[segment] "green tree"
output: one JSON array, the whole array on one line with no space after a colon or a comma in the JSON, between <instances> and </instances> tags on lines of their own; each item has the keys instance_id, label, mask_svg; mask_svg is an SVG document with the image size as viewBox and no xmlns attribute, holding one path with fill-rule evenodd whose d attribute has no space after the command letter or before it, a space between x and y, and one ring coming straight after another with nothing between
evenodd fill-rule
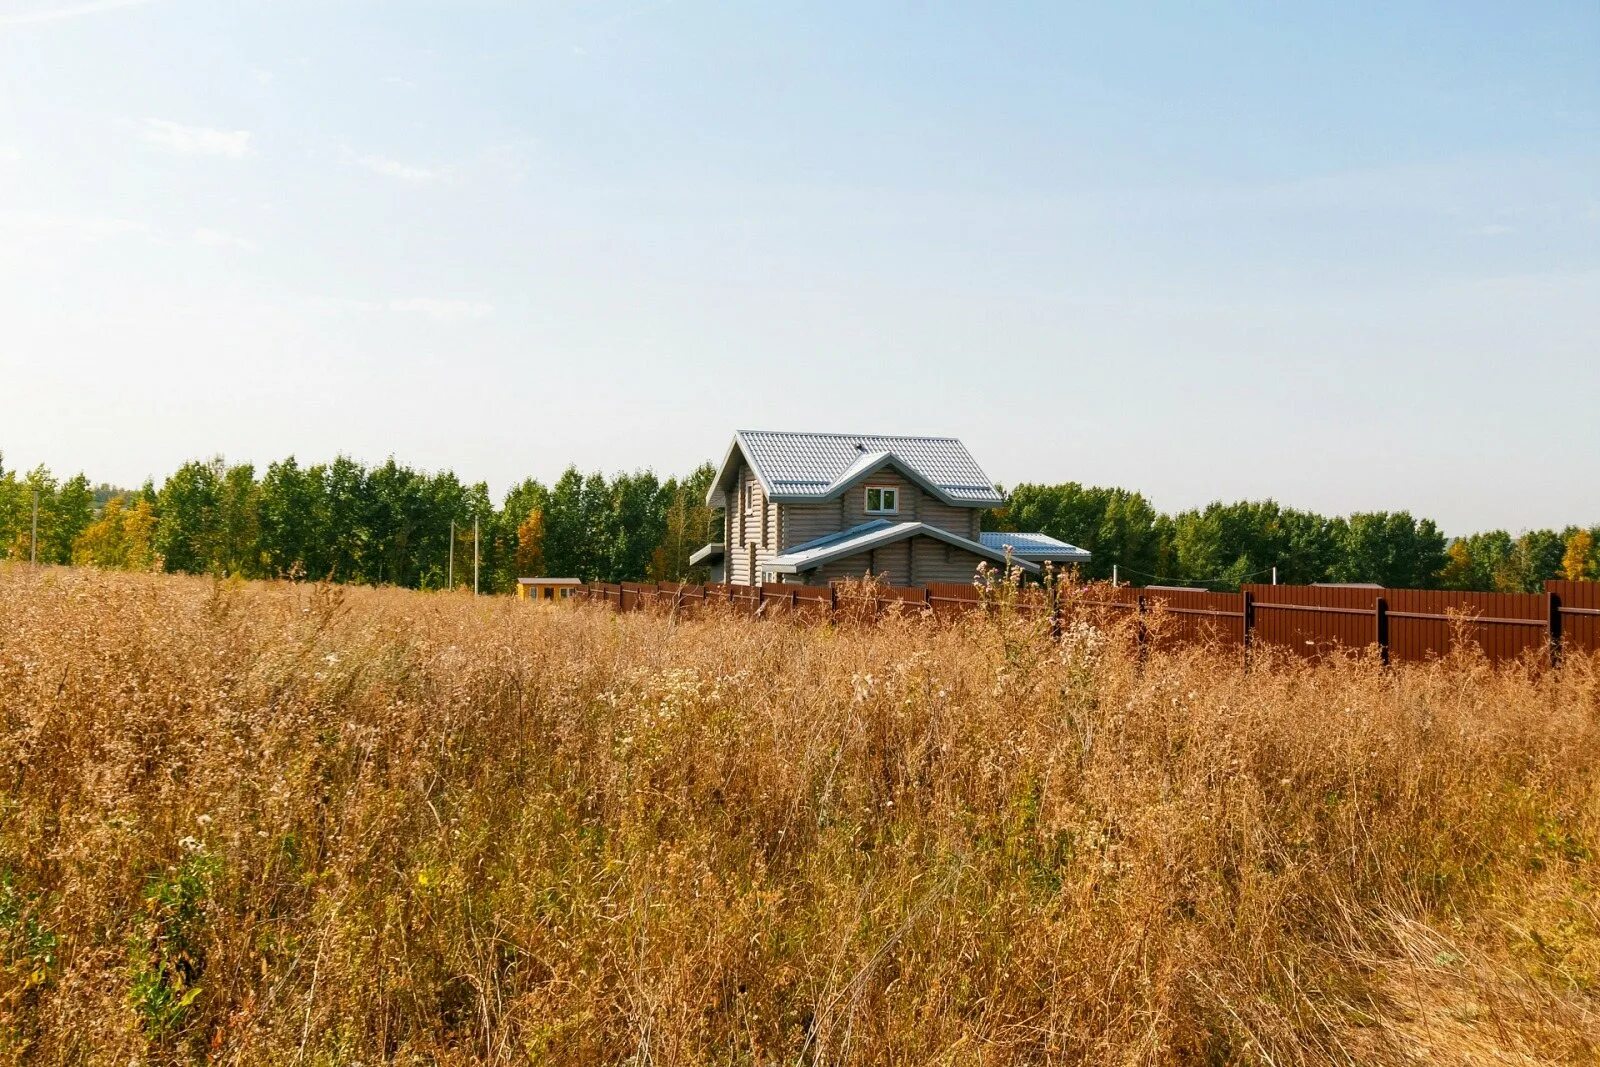
<instances>
[{"instance_id":1,"label":"green tree","mask_svg":"<svg viewBox=\"0 0 1600 1067\"><path fill-rule=\"evenodd\" d=\"M1447 561L1445 539L1430 519L1416 520L1407 512L1356 513L1350 516L1344 528L1340 555L1333 568L1333 580L1348 582L1372 582L1395 588L1425 588L1435 583Z\"/></svg>"},{"instance_id":2,"label":"green tree","mask_svg":"<svg viewBox=\"0 0 1600 1067\"><path fill-rule=\"evenodd\" d=\"M259 509L261 493L260 485L255 481L253 465L245 464L226 468L219 479L217 488L218 524L215 566L225 574L259 578L265 571L260 548L261 532Z\"/></svg>"},{"instance_id":3,"label":"green tree","mask_svg":"<svg viewBox=\"0 0 1600 1067\"><path fill-rule=\"evenodd\" d=\"M94 492L86 476L80 473L61 485L53 498L47 537L41 529L40 560L65 565L71 562L74 542L94 520Z\"/></svg>"},{"instance_id":4,"label":"green tree","mask_svg":"<svg viewBox=\"0 0 1600 1067\"><path fill-rule=\"evenodd\" d=\"M496 557L502 562L495 579L497 589L509 591L514 589L516 578L522 576L543 576L549 572L544 552L545 530L545 513L549 499L549 491L539 481L529 478L514 486L507 494L496 522Z\"/></svg>"},{"instance_id":5,"label":"green tree","mask_svg":"<svg viewBox=\"0 0 1600 1067\"><path fill-rule=\"evenodd\" d=\"M1510 552L1496 573L1495 590L1502 592L1540 592L1546 579L1559 578L1562 573L1562 559L1565 546L1560 535L1552 530L1534 530L1523 533L1513 544Z\"/></svg>"},{"instance_id":6,"label":"green tree","mask_svg":"<svg viewBox=\"0 0 1600 1067\"><path fill-rule=\"evenodd\" d=\"M363 466L348 456L340 455L321 472L321 512L327 543L320 557L332 579L343 583L369 580L366 570L366 557L371 536L367 480L367 472Z\"/></svg>"},{"instance_id":7,"label":"green tree","mask_svg":"<svg viewBox=\"0 0 1600 1067\"><path fill-rule=\"evenodd\" d=\"M223 528L221 505L221 483L225 465L219 458L205 463L194 461L185 464L170 476L160 490L155 542L169 572L205 573L220 565Z\"/></svg>"},{"instance_id":8,"label":"green tree","mask_svg":"<svg viewBox=\"0 0 1600 1067\"><path fill-rule=\"evenodd\" d=\"M15 547L27 525L30 508L27 490L14 471L6 469L4 465L4 454L0 451L0 559L15 555Z\"/></svg>"},{"instance_id":9,"label":"green tree","mask_svg":"<svg viewBox=\"0 0 1600 1067\"><path fill-rule=\"evenodd\" d=\"M284 460L270 464L261 482L257 509L260 538L257 552L264 574L280 577L297 574L316 579L328 577L332 568L327 549L331 538L328 503L320 467L302 469L293 455Z\"/></svg>"},{"instance_id":10,"label":"green tree","mask_svg":"<svg viewBox=\"0 0 1600 1067\"><path fill-rule=\"evenodd\" d=\"M1085 577L1096 579L1110 578L1115 563L1127 574L1134 572L1159 573L1164 558L1170 559L1170 537L1164 537L1156 511L1142 495L1118 488L1086 487L1076 482L1056 485L1021 484L1012 490L1005 505L984 514L982 525L985 530L1038 531L1092 552L1091 560L1082 568Z\"/></svg>"},{"instance_id":11,"label":"green tree","mask_svg":"<svg viewBox=\"0 0 1600 1067\"><path fill-rule=\"evenodd\" d=\"M659 581L703 581L709 576L705 568L691 568L689 558L710 540L721 540L720 532L713 535L711 527L716 511L707 504L706 497L716 471L710 464L704 464L682 481L672 477L662 486L661 498L664 503L660 543L652 555L649 571L651 579Z\"/></svg>"}]
</instances>

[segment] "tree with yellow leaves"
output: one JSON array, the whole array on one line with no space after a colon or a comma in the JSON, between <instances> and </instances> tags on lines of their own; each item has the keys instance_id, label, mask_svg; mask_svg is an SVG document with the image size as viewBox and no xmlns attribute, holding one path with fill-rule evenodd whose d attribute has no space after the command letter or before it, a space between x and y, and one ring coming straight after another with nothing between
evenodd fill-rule
<instances>
[{"instance_id":1,"label":"tree with yellow leaves","mask_svg":"<svg viewBox=\"0 0 1600 1067\"><path fill-rule=\"evenodd\" d=\"M515 553L517 572L523 576L542 576L546 574L545 568L544 545L545 534L543 510L537 506L529 510L525 519L517 528L517 541Z\"/></svg>"},{"instance_id":2,"label":"tree with yellow leaves","mask_svg":"<svg viewBox=\"0 0 1600 1067\"><path fill-rule=\"evenodd\" d=\"M1598 576L1594 565L1595 547L1594 535L1590 530L1579 528L1570 533L1566 542L1562 563L1563 574L1567 580L1578 581Z\"/></svg>"},{"instance_id":3,"label":"tree with yellow leaves","mask_svg":"<svg viewBox=\"0 0 1600 1067\"><path fill-rule=\"evenodd\" d=\"M1439 576L1444 587L1448 589L1472 589L1475 575L1470 543L1464 538L1456 538L1448 547L1446 551L1447 561Z\"/></svg>"},{"instance_id":4,"label":"tree with yellow leaves","mask_svg":"<svg viewBox=\"0 0 1600 1067\"><path fill-rule=\"evenodd\" d=\"M71 558L75 565L90 565L109 569L146 571L158 569L159 563L152 545L156 522L153 508L148 500L140 498L129 508L119 495L107 501L99 518L84 529L73 542Z\"/></svg>"}]
</instances>

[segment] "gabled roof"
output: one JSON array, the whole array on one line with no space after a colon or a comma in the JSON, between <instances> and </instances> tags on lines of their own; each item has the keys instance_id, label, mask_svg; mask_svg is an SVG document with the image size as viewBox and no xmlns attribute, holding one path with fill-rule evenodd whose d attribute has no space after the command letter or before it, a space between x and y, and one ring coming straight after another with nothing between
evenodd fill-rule
<instances>
[{"instance_id":1,"label":"gabled roof","mask_svg":"<svg viewBox=\"0 0 1600 1067\"><path fill-rule=\"evenodd\" d=\"M959 506L986 507L1001 504L1004 500L959 439L954 438L834 434L742 430L737 433L708 492L708 504L717 505L718 495L731 489L735 457L743 454L769 499L780 503L830 500L843 493L852 482L889 463L943 502Z\"/></svg>"},{"instance_id":2,"label":"gabled roof","mask_svg":"<svg viewBox=\"0 0 1600 1067\"><path fill-rule=\"evenodd\" d=\"M1091 553L1045 534L1034 532L1005 532L989 531L980 534L980 540L986 546L1002 551L1010 546L1014 558L1028 560L1048 560L1058 562L1086 561L1091 558Z\"/></svg>"},{"instance_id":3,"label":"gabled roof","mask_svg":"<svg viewBox=\"0 0 1600 1067\"><path fill-rule=\"evenodd\" d=\"M895 522L879 519L797 545L772 560L765 569L782 574L804 573L826 563L865 552L915 536L928 536L960 548L997 563L1005 563L1005 553L967 539L938 527L915 521ZM1037 565L1015 557L1013 562L1027 573L1039 573Z\"/></svg>"}]
</instances>

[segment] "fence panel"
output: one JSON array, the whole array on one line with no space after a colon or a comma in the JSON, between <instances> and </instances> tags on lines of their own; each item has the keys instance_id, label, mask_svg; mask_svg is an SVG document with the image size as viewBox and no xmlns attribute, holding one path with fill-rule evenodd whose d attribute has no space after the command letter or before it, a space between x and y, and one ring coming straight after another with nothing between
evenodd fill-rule
<instances>
[{"instance_id":1,"label":"fence panel","mask_svg":"<svg viewBox=\"0 0 1600 1067\"><path fill-rule=\"evenodd\" d=\"M1547 594L1461 592L1457 591L1389 589L1382 591L1387 604L1389 653L1391 661L1422 661L1445 654L1457 638L1477 644L1492 662L1512 661L1529 653L1548 654L1549 634L1549 603Z\"/></svg>"},{"instance_id":2,"label":"fence panel","mask_svg":"<svg viewBox=\"0 0 1600 1067\"><path fill-rule=\"evenodd\" d=\"M833 618L833 590L831 586L797 586L791 586L794 598L794 611L799 616L818 621L827 621Z\"/></svg>"},{"instance_id":3,"label":"fence panel","mask_svg":"<svg viewBox=\"0 0 1600 1067\"><path fill-rule=\"evenodd\" d=\"M879 586L874 589L877 610L880 615L892 612L903 614L920 614L927 605L927 593L923 587L905 587Z\"/></svg>"},{"instance_id":4,"label":"fence panel","mask_svg":"<svg viewBox=\"0 0 1600 1067\"><path fill-rule=\"evenodd\" d=\"M1069 626L1077 621L1105 628L1113 627L1140 614L1140 600L1143 590L1128 586L1093 585L1079 589L1064 591L1058 599L1062 627Z\"/></svg>"},{"instance_id":5,"label":"fence panel","mask_svg":"<svg viewBox=\"0 0 1600 1067\"><path fill-rule=\"evenodd\" d=\"M1246 641L1245 593L1214 593L1202 589L1143 589L1147 616L1157 646L1169 648L1188 643L1217 644L1242 648ZM1149 619L1153 613L1158 619Z\"/></svg>"},{"instance_id":6,"label":"fence panel","mask_svg":"<svg viewBox=\"0 0 1600 1067\"><path fill-rule=\"evenodd\" d=\"M956 618L981 608L981 596L978 589L972 583L928 583L926 601L935 617L943 619Z\"/></svg>"},{"instance_id":7,"label":"fence panel","mask_svg":"<svg viewBox=\"0 0 1600 1067\"><path fill-rule=\"evenodd\" d=\"M686 616L700 609L705 600L704 586L661 582L656 585L657 604L663 609L679 616Z\"/></svg>"},{"instance_id":8,"label":"fence panel","mask_svg":"<svg viewBox=\"0 0 1600 1067\"><path fill-rule=\"evenodd\" d=\"M1362 650L1378 642L1378 600L1384 591L1375 587L1301 586L1245 584L1241 590L1252 594L1254 623L1252 644L1278 646L1303 656L1320 656L1339 649Z\"/></svg>"},{"instance_id":9,"label":"fence panel","mask_svg":"<svg viewBox=\"0 0 1600 1067\"><path fill-rule=\"evenodd\" d=\"M1106 626L1136 616L1152 623L1139 631L1164 647L1198 642L1240 647L1254 643L1281 647L1304 656L1365 649L1378 642L1391 662L1420 661L1446 653L1456 637L1476 643L1494 663L1553 653L1549 637L1559 629L1563 648L1578 652L1600 652L1600 583L1549 581L1544 594L1503 594L1349 586L1295 586L1245 585L1240 593L1217 593L1188 589L1091 586L1062 592L1059 601L1063 624L1084 620ZM687 585L595 582L577 588L574 595L622 611L654 607L677 610L723 601L749 614L802 616L846 622L871 622L886 613L912 611L946 619L983 608L982 596L972 585L933 582L926 587L830 587L787 585L753 586L726 584ZM1042 591L1026 590L1019 611L1047 611Z\"/></svg>"},{"instance_id":10,"label":"fence panel","mask_svg":"<svg viewBox=\"0 0 1600 1067\"><path fill-rule=\"evenodd\" d=\"M773 583L756 587L757 595L760 602L760 610L763 615L774 617L793 613L796 607L796 595L794 591L797 586L780 583Z\"/></svg>"},{"instance_id":11,"label":"fence panel","mask_svg":"<svg viewBox=\"0 0 1600 1067\"><path fill-rule=\"evenodd\" d=\"M1546 592L1558 598L1561 645L1563 649L1591 653L1600 652L1600 583L1559 580L1546 582Z\"/></svg>"}]
</instances>

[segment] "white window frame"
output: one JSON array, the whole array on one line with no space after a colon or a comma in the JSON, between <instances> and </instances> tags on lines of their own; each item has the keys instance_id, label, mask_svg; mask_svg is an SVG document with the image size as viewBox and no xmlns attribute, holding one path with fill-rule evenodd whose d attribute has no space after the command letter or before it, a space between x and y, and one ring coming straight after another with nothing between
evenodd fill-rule
<instances>
[{"instance_id":1,"label":"white window frame","mask_svg":"<svg viewBox=\"0 0 1600 1067\"><path fill-rule=\"evenodd\" d=\"M894 515L899 514L898 503L898 487L892 486L870 485L865 487L864 502L864 510L867 515ZM872 496L875 492L879 494L879 508L873 508L871 504ZM892 505L885 505L886 497L893 500Z\"/></svg>"}]
</instances>

